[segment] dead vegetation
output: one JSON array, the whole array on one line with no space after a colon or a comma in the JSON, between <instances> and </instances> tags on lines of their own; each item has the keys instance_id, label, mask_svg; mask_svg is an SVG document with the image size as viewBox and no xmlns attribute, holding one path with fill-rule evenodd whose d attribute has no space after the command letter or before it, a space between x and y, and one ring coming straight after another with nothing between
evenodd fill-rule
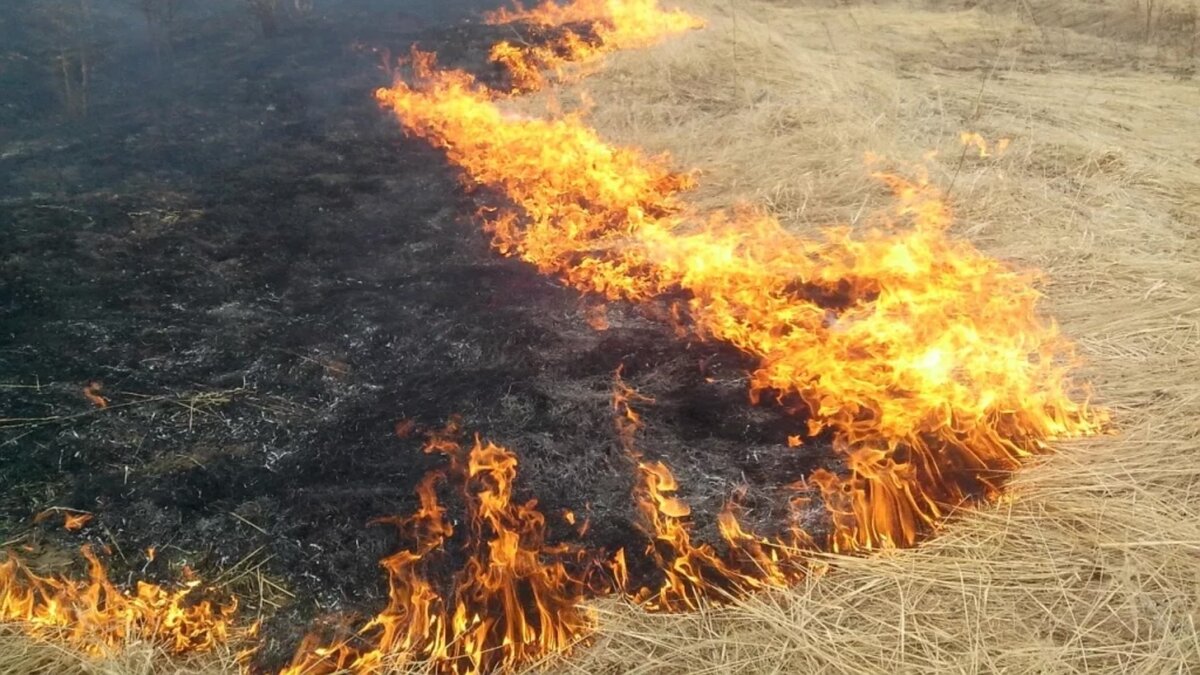
<instances>
[{"instance_id":1,"label":"dead vegetation","mask_svg":"<svg viewBox=\"0 0 1200 675\"><path fill-rule=\"evenodd\" d=\"M120 392L123 402L110 405L109 399L101 395L102 383L88 382L81 390L81 395L92 403L92 408L82 412L63 415L52 415L32 417L0 417L0 429L5 431L27 429L40 426L65 424L97 415L134 407L154 405L165 405L173 409L178 418L182 412L183 427L190 430L198 416L206 415L238 397L248 393L249 389L242 387L212 391L201 391L154 395L131 392ZM39 384L34 385L38 390L56 388L52 385ZM0 385L20 388L32 385Z\"/></svg>"},{"instance_id":2,"label":"dead vegetation","mask_svg":"<svg viewBox=\"0 0 1200 675\"><path fill-rule=\"evenodd\" d=\"M697 200L717 206L738 198L765 205L800 230L855 220L887 197L871 183L861 157L870 150L900 162L914 162L928 149L940 150L928 163L936 181L950 188L959 217L958 232L1004 260L1045 271L1046 309L1077 342L1098 401L1114 410L1118 427L1112 435L1071 444L1014 477L1010 499L954 519L937 538L918 548L861 558L829 558L829 566L793 591L756 596L730 608L665 616L610 602L600 605L601 623L593 644L548 669L591 673L932 672L1187 673L1200 661L1200 439L1200 259L1200 134L1195 133L1200 94L1195 81L1196 10L1189 2L1038 0L948 8L942 3L733 3L697 0L690 5L710 21L707 29L650 51L616 55L605 70L581 85L596 103L590 118L607 138L672 152L679 164L704 169ZM232 672L231 661L200 666L168 664L141 647L99 663L13 637L0 637L2 672ZM983 159L961 151L958 140L962 129L1013 140L1005 153ZM234 571L239 584L254 577Z\"/></svg>"},{"instance_id":3,"label":"dead vegetation","mask_svg":"<svg viewBox=\"0 0 1200 675\"><path fill-rule=\"evenodd\" d=\"M1194 112L1200 105L1187 38L1166 49L1167 35L1184 34L1192 24L1166 3L1153 7L1149 40L1128 28L1133 3L1075 3L1059 0L950 11L890 3L832 8L698 2L709 29L646 55L620 54L607 70L583 85L597 103L592 119L606 136L671 151L685 165L705 167L702 198L716 204L739 198L768 205L799 229L854 219L882 197L866 177L861 155L872 150L897 161L914 161L927 148L941 151L929 164L936 181L952 188L960 232L1000 258L1044 271L1048 310L1078 343L1099 401L1118 413L1115 434L1073 444L1016 476L1010 499L989 509L963 514L920 548L857 559L831 559L831 570L789 593L758 596L735 607L693 615L654 616L623 606L605 606L596 645L571 661L573 672L838 672L1189 672L1200 659L1200 530L1197 526L1200 388L1190 374L1200 368L1200 252L1195 245L1200 159ZM957 143L961 129L1013 140L1006 153L988 158L964 155Z\"/></svg>"},{"instance_id":4,"label":"dead vegetation","mask_svg":"<svg viewBox=\"0 0 1200 675\"><path fill-rule=\"evenodd\" d=\"M984 2L983 6L1000 11L1011 9L1015 3L1026 19L1049 29L1074 31L1108 39L1115 39L1155 46L1176 56L1196 57L1197 42L1200 38L1200 5L1194 0L1110 0L1098 2L1065 2L1061 0L1024 0L1020 3Z\"/></svg>"}]
</instances>

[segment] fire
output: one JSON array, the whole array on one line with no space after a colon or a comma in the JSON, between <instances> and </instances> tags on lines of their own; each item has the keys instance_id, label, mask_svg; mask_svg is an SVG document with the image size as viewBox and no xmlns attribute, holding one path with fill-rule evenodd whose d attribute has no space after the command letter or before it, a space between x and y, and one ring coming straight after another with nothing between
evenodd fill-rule
<instances>
[{"instance_id":1,"label":"fire","mask_svg":"<svg viewBox=\"0 0 1200 675\"><path fill-rule=\"evenodd\" d=\"M610 327L607 311L607 306L602 304L589 307L585 313L585 318L590 327L597 331L607 331Z\"/></svg>"},{"instance_id":2,"label":"fire","mask_svg":"<svg viewBox=\"0 0 1200 675\"><path fill-rule=\"evenodd\" d=\"M696 337L729 343L759 360L749 380L754 402L775 401L806 420L808 436L828 433L850 472L845 478L819 471L813 478L837 526L826 546L839 551L910 545L960 502L996 496L1002 477L1054 439L1098 431L1105 417L1078 400L1066 374L1074 359L1071 345L1038 312L1034 275L1014 269L950 235L952 209L922 170L910 177L879 171L875 175L893 196L893 205L859 231L834 225L812 240L792 234L770 215L754 209L701 213L689 208L680 196L695 180L670 168L669 159L607 144L576 115L551 120L511 118L465 72L437 70L430 54L414 58L414 84L399 83L376 93L382 105L393 110L406 131L444 149L469 187L496 190L514 205L484 209L484 223L500 253L518 257L580 289L613 300L645 302L667 295L688 297L683 313Z\"/></svg>"},{"instance_id":3,"label":"fire","mask_svg":"<svg viewBox=\"0 0 1200 675\"><path fill-rule=\"evenodd\" d=\"M82 391L84 397L93 405L98 408L106 408L109 403L108 399L102 395L103 384L97 381L93 381L86 384Z\"/></svg>"},{"instance_id":4,"label":"fire","mask_svg":"<svg viewBox=\"0 0 1200 675\"><path fill-rule=\"evenodd\" d=\"M59 515L63 515L63 528L70 532L78 532L95 517L89 512L61 507L51 507L42 511L35 515L33 521L36 523L41 523L55 516Z\"/></svg>"},{"instance_id":5,"label":"fire","mask_svg":"<svg viewBox=\"0 0 1200 675\"><path fill-rule=\"evenodd\" d=\"M16 624L33 638L57 640L92 656L104 654L136 641L150 642L174 654L201 652L232 641L243 640L255 634L257 625L236 627L234 619L237 609L236 599L231 597L226 604L217 604L205 599L195 600L202 582L192 579L174 591L148 582L138 582L133 592L118 588L109 579L104 565L90 547L84 546L81 550L90 570L86 579L75 579L63 576L41 576L29 570L22 561L10 554L0 565L0 622Z\"/></svg>"},{"instance_id":6,"label":"fire","mask_svg":"<svg viewBox=\"0 0 1200 675\"><path fill-rule=\"evenodd\" d=\"M527 10L517 3L514 10L503 9L487 14L487 22L495 24L525 22L544 28L561 29L559 36L544 44L517 44L507 41L498 42L491 50L489 59L510 73L514 92L540 90L546 83L545 71L550 71L561 80L565 75L565 65L586 63L610 51L649 46L668 36L701 27L703 22L679 10L662 10L656 0L577 0L563 6L549 0L542 4Z\"/></svg>"},{"instance_id":7,"label":"fire","mask_svg":"<svg viewBox=\"0 0 1200 675\"><path fill-rule=\"evenodd\" d=\"M725 544L724 552L720 553L711 545L693 543L689 520L691 506L675 495L680 486L670 469L663 462L646 460L634 442L643 422L632 406L634 402L653 402L625 385L617 370L612 403L618 436L627 454L638 470L638 481L634 494L643 528L652 541L643 553L663 575L656 587L630 585L626 551L619 551L612 564L614 576L620 586L637 602L651 609L697 609L706 601L723 601L740 594L768 587L786 587L803 573L803 550L811 543L801 532L795 541L784 543L755 535L745 530L738 521L733 503L729 501L718 517L719 529Z\"/></svg>"},{"instance_id":8,"label":"fire","mask_svg":"<svg viewBox=\"0 0 1200 675\"><path fill-rule=\"evenodd\" d=\"M637 474L633 495L647 547L610 553L547 542L546 521L535 500L513 501L518 459L511 451L478 438L464 446L456 424L431 436L424 450L447 461L420 481L414 514L377 521L395 526L407 547L381 561L389 581L388 605L350 637L331 641L313 633L298 650L284 674L371 673L409 664L452 673L478 673L527 665L548 654L567 652L588 634L595 620L580 602L608 590L619 590L650 609L682 610L756 590L791 585L802 575L812 550L853 551L912 545L959 504L996 497L1005 476L1055 439L1098 432L1107 416L1081 401L1067 374L1074 361L1072 346L1037 311L1036 275L1011 268L950 234L953 211L923 170L874 173L893 199L863 227L831 226L814 238L799 237L761 209L700 212L682 198L696 176L673 169L669 157L609 145L576 114L548 120L509 115L466 72L438 70L431 54L413 52L413 79L375 92L380 103L394 112L406 132L443 149L470 188L501 197L480 211L495 248L606 302L668 302L675 329L687 337L728 343L757 360L749 379L749 398L793 415L804 431L779 440L793 449L818 436L831 441L845 468L841 474L822 469L794 485L793 506L823 504L831 525L819 538L792 523L783 534L757 535L740 522L736 495L718 515L719 545L695 541L691 509L671 468L644 455L635 442L643 423L634 405L650 403L617 377L612 402L619 439ZM134 639L152 640L176 652L195 651L254 633L232 626L236 603L186 602L199 581L174 592L142 582L132 594L113 586L96 556L87 547L88 581L36 576L12 556L0 565L0 621L22 621L33 636L65 635L68 643L94 654ZM702 24L680 11L662 11L654 0L580 0L494 13L488 19L560 29L541 46L495 45L490 58L509 70L516 91L543 87L546 75L614 49L642 46ZM1007 145L964 133L962 143L985 157ZM598 553L604 555L613 583L597 584L592 573ZM584 313L597 331L609 328L603 304ZM633 558L657 573L649 578L631 578ZM416 422L402 419L394 428L401 439L417 431ZM95 406L107 405L96 383L83 392Z\"/></svg>"},{"instance_id":9,"label":"fire","mask_svg":"<svg viewBox=\"0 0 1200 675\"><path fill-rule=\"evenodd\" d=\"M1003 155L1006 151L1011 142L1011 139L1005 138L998 139L995 143L991 144L980 134L973 132L962 131L960 134L960 142L964 147L964 151L968 149L973 148L977 151L980 158L985 158L996 156Z\"/></svg>"},{"instance_id":10,"label":"fire","mask_svg":"<svg viewBox=\"0 0 1200 675\"><path fill-rule=\"evenodd\" d=\"M292 675L341 672L375 672L407 663L420 663L440 672L467 673L489 672L526 663L550 653L567 651L589 631L594 619L578 603L584 598L584 582L567 571L567 564L581 560L582 552L563 545L551 545L545 541L545 519L534 500L522 503L513 502L513 484L517 474L518 458L506 449L478 438L467 448L457 441L457 427L453 424L444 432L432 436L424 451L444 455L449 461L444 470L428 473L417 488L420 506L412 516L382 520L396 526L412 546L381 561L389 577L389 605L361 629L355 639L323 647L315 637L305 642L285 673ZM448 508L439 501L438 486L443 483L458 489L465 509L461 531L453 523ZM455 564L446 595L436 572Z\"/></svg>"},{"instance_id":11,"label":"fire","mask_svg":"<svg viewBox=\"0 0 1200 675\"><path fill-rule=\"evenodd\" d=\"M93 519L93 515L88 513L66 513L64 520L64 528L68 531L75 532L80 530L89 522Z\"/></svg>"}]
</instances>

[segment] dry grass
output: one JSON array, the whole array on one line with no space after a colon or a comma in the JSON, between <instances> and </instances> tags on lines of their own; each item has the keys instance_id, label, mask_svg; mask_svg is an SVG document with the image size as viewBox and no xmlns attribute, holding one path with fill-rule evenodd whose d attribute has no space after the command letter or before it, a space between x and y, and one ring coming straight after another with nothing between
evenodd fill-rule
<instances>
[{"instance_id":1,"label":"dry grass","mask_svg":"<svg viewBox=\"0 0 1200 675\"><path fill-rule=\"evenodd\" d=\"M157 646L145 644L130 644L116 653L101 657L91 657L45 642L30 640L11 628L0 628L0 674L7 675L167 675L229 675L237 672L234 652L224 650L214 653L198 655L189 659L169 659Z\"/></svg>"},{"instance_id":2,"label":"dry grass","mask_svg":"<svg viewBox=\"0 0 1200 675\"><path fill-rule=\"evenodd\" d=\"M583 85L599 103L591 119L607 137L672 152L684 164L706 169L702 199L717 206L736 196L767 205L797 229L855 219L885 198L867 179L861 156L868 150L909 162L931 147L941 152L929 165L937 182L951 188L960 219L958 232L998 257L1046 271L1046 308L1077 342L1100 401L1116 411L1119 434L1072 444L1016 476L1010 501L956 518L937 538L914 550L836 560L829 572L790 592L757 597L735 607L695 615L653 616L616 603L604 606L597 645L572 659L563 670L591 673L1196 672L1200 667L1200 181L1200 94L1186 50L1166 50L1125 30L1126 3L1108 3L1108 20L1123 30L1120 41L1103 30L1103 3L1032 1L1038 24L1024 11L943 10L902 3L807 8L801 3L694 2L710 28L647 54L619 54L608 69ZM993 159L963 158L956 139L961 129L1014 140L1006 155Z\"/></svg>"},{"instance_id":3,"label":"dry grass","mask_svg":"<svg viewBox=\"0 0 1200 675\"><path fill-rule=\"evenodd\" d=\"M861 159L867 150L910 162L932 147L942 153L929 163L936 181L951 188L960 217L959 232L998 257L1046 271L1046 308L1078 343L1099 400L1116 411L1118 434L1069 444L1015 477L1011 500L955 518L937 538L914 550L835 560L826 573L789 592L759 596L733 607L686 615L650 615L619 603L600 603L601 622L595 643L552 669L579 673L992 673L1180 673L1200 670L1200 231L1200 93L1186 41L1147 40L1129 25L1133 1L1032 0L969 10L945 8L948 3L802 3L693 0L689 5L710 20L709 28L646 52L615 55L608 68L582 85L598 103L590 119L608 139L672 152L681 164L706 170L698 201L719 206L736 197L767 205L798 230L856 219L887 198L868 178ZM964 129L1014 140L1006 155L993 159L963 158L956 137ZM8 669L8 654L22 648L30 665L60 653L0 637L1 672L70 672L66 667ZM173 665L135 658L131 669L96 667L90 673L176 672ZM1183 33L1161 11L1154 30Z\"/></svg>"}]
</instances>

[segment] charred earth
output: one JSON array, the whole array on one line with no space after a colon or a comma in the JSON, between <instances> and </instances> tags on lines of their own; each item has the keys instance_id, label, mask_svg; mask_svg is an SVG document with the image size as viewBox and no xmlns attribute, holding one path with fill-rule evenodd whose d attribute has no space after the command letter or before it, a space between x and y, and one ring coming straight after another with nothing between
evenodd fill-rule
<instances>
[{"instance_id":1,"label":"charred earth","mask_svg":"<svg viewBox=\"0 0 1200 675\"><path fill-rule=\"evenodd\" d=\"M54 97L28 82L29 100L10 104L0 147L0 221L6 225L0 272L0 541L32 545L47 562L87 541L111 549L112 578L175 579L184 565L250 598L243 611L267 617L262 663L280 665L315 618L336 612L369 616L385 602L386 586L378 561L398 546L390 528L369 526L371 520L412 512L418 480L442 460L421 452L422 434L461 414L463 426L511 449L519 457L518 498L537 498L553 539L607 551L643 544L631 493L637 476L614 433L610 400L614 369L654 403L638 408L647 422L641 449L674 469L700 538L716 542L716 514L738 487L746 522L770 534L788 484L835 460L821 441L790 450L779 441L805 428L802 420L747 403L745 372L753 365L733 350L676 337L663 306L607 306L605 330L593 329L596 302L494 252L473 217L475 207L438 151L403 134L370 95L392 77L383 66L415 42L485 79L501 77L486 60L488 47L513 28L415 19L363 2L337 13L283 22L270 40L237 26L237 16L216 9L177 21L169 52L150 61L145 46L125 40L117 17L96 29L104 50L86 115L59 118L37 114ZM33 515L56 506L94 514L79 533L33 522ZM9 68L3 88L14 92L33 71ZM561 517L568 509L589 524L580 529Z\"/></svg>"}]
</instances>

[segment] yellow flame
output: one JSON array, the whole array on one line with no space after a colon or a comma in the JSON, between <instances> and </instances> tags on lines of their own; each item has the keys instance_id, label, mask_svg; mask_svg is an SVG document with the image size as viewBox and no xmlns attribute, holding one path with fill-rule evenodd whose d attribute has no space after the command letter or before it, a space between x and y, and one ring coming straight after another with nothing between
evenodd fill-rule
<instances>
[{"instance_id":1,"label":"yellow flame","mask_svg":"<svg viewBox=\"0 0 1200 675\"><path fill-rule=\"evenodd\" d=\"M964 146L964 150L973 148L977 151L979 158L985 158L1002 155L1005 153L1011 142L1011 139L1005 138L998 139L994 144L990 144L983 136L975 132L962 131L960 134L960 142Z\"/></svg>"},{"instance_id":2,"label":"yellow flame","mask_svg":"<svg viewBox=\"0 0 1200 675\"><path fill-rule=\"evenodd\" d=\"M120 589L109 580L106 568L88 545L80 549L88 562L89 573L86 579L35 574L11 553L0 565L0 622L17 623L32 637L59 641L90 655L98 656L118 649L133 641L148 641L176 654L204 651L233 640L244 640L256 634L258 624L236 627L233 621L237 608L236 598L232 597L224 605L196 597L202 582L192 579L174 591L148 582L138 582L133 592Z\"/></svg>"},{"instance_id":3,"label":"yellow flame","mask_svg":"<svg viewBox=\"0 0 1200 675\"><path fill-rule=\"evenodd\" d=\"M563 5L548 1L526 10L518 2L513 10L502 9L487 15L488 22L495 24L524 22L544 27L586 26L586 36L570 28L563 28L559 36L546 43L520 44L504 41L494 45L489 55L491 61L503 67L509 72L514 92L537 90L545 85L547 71L559 79L566 78L566 66L585 64L610 51L649 46L668 36L704 26L702 21L679 10L662 10L656 0L579 0Z\"/></svg>"},{"instance_id":4,"label":"yellow flame","mask_svg":"<svg viewBox=\"0 0 1200 675\"><path fill-rule=\"evenodd\" d=\"M575 114L546 121L505 114L494 101L502 96L478 86L464 72L437 70L432 55L413 52L414 82L377 91L379 103L394 111L406 132L444 149L469 187L486 186L503 194L509 204L482 211L496 249L605 300L645 302L683 294L687 304L670 306L676 331L732 345L758 360L748 384L753 402L778 400L805 418L808 437L826 433L847 468L844 476L822 469L794 485L793 509L824 504L832 528L819 542L795 523L778 540L754 534L740 523L735 498L717 515L723 548L692 541L692 510L667 464L645 458L634 442L643 422L633 406L645 399L617 379L612 399L618 435L639 476L633 495L648 545L643 553L618 550L608 560L615 586L650 608L687 609L734 594L793 583L806 567L805 553L818 547L843 552L912 544L957 504L976 498L995 498L1004 475L1055 439L1099 431L1107 416L1081 402L1067 374L1074 361L1071 345L1037 311L1036 275L1013 269L949 234L954 215L924 171L874 173L892 195L892 206L858 229L831 225L817 238L801 238L758 209L698 212L681 197L695 182L694 174L672 170L669 159L607 144ZM567 570L595 553L545 542L545 519L534 503L512 501L518 460L510 451L480 439L463 447L453 427L430 438L425 451L445 455L448 466L426 476L418 487L419 509L408 517L387 519L411 545L381 561L389 580L389 605L350 639L328 642L315 634L307 638L284 673L380 672L386 665L423 662L446 672L473 673L526 664L548 653L566 651L590 629L593 618L578 602L598 592ZM34 635L66 630L71 643L93 653L135 634L183 653L229 640L235 607L182 602L195 583L176 593L145 583L132 595L113 587L96 557L85 548L92 570L87 583L33 575L12 557L0 564L0 620L28 622ZM661 10L654 0L580 0L493 13L492 23L522 21L559 31L544 45L496 44L490 57L509 71L515 91L539 88L569 64L587 63L608 50L642 46L702 24L682 12ZM1002 153L1008 144L965 131L960 141L983 157ZM439 486L458 489L467 515L458 528L439 499ZM650 560L662 577L652 582L630 578L631 556ZM602 304L586 314L596 329L608 328ZM94 405L107 405L96 383L83 392ZM447 588L434 573L458 560ZM790 448L804 445L804 435L782 438ZM396 435L408 436L416 425L397 423Z\"/></svg>"},{"instance_id":5,"label":"yellow flame","mask_svg":"<svg viewBox=\"0 0 1200 675\"><path fill-rule=\"evenodd\" d=\"M285 675L309 675L339 672L378 672L383 665L420 661L442 672L477 673L512 667L551 653L566 651L591 629L593 618L577 604L585 596L583 583L568 573L563 563L581 554L565 546L551 546L545 542L545 520L534 502L514 503L513 485L517 472L517 457L504 448L477 438L469 448L458 443L456 425L430 439L425 452L444 454L450 461L445 471L429 473L418 487L420 506L412 516L382 520L395 525L413 545L381 561L389 579L389 605L361 629L357 638L324 646L315 635L302 644ZM456 484L467 507L462 543L454 539L455 529L437 495L438 483ZM440 594L434 572L458 561L447 557L447 550L457 550L466 558L453 574L450 596Z\"/></svg>"},{"instance_id":6,"label":"yellow flame","mask_svg":"<svg viewBox=\"0 0 1200 675\"><path fill-rule=\"evenodd\" d=\"M443 148L469 185L485 185L502 191L518 208L502 207L483 212L498 251L518 257L580 289L614 300L644 301L682 291L690 297L686 307L694 335L730 343L759 360L750 380L752 398L794 401L806 409L810 434L828 431L852 474L844 481L817 480L837 517L838 531L829 544L837 550L910 545L951 506L976 496L994 496L1001 476L1053 439L1097 431L1104 416L1074 399L1067 372L1075 359L1070 344L1037 311L1036 275L1015 270L949 234L952 210L921 170L913 178L880 171L874 174L893 194L893 204L859 231L835 225L813 240L791 234L769 215L753 209L701 213L689 208L680 197L694 179L670 169L668 159L606 144L576 116L549 120L509 118L465 72L437 70L429 54L414 58L415 85L402 83L376 92L381 104L393 110L406 131Z\"/></svg>"},{"instance_id":7,"label":"yellow flame","mask_svg":"<svg viewBox=\"0 0 1200 675\"><path fill-rule=\"evenodd\" d=\"M677 480L664 462L645 460L634 441L642 426L641 418L632 405L636 402L653 402L625 384L618 371L615 378L612 401L618 437L637 469L639 479L633 494L641 516L641 526L652 541L643 553L663 575L656 585L635 587L630 583L627 552L620 550L610 564L617 587L648 608L674 610L697 609L706 601L725 601L736 595L770 587L786 587L803 574L804 550L811 548L811 540L803 532L795 531L792 542L776 541L750 533L738 522L733 501L728 502L718 517L718 527L726 546L722 554L709 544L693 543L690 521L691 507L674 494L680 489Z\"/></svg>"}]
</instances>

